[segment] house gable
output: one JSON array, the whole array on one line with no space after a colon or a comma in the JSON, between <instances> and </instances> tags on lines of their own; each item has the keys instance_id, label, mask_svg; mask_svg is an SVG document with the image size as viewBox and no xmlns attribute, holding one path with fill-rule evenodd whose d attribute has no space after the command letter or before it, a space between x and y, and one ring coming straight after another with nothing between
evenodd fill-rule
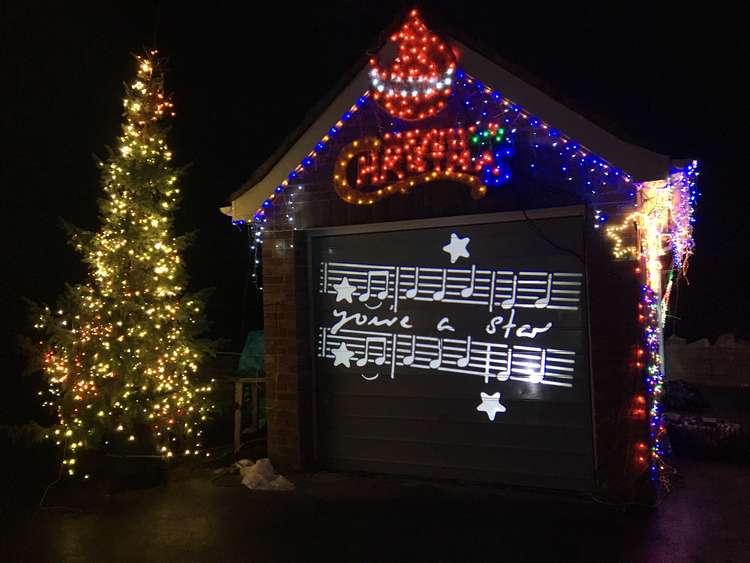
<instances>
[{"instance_id":1,"label":"house gable","mask_svg":"<svg viewBox=\"0 0 750 563\"><path fill-rule=\"evenodd\" d=\"M467 97L481 91L490 96L489 103L502 110L510 108L520 118L507 121L517 129L536 128L551 138L565 146L568 156L576 155L574 159L621 174L626 183L666 179L672 165L670 157L627 143L558 102L540 90L517 77L479 52L453 39L449 44L458 57L455 87L451 96L465 102ZM384 121L391 117L380 106L368 99L374 91L370 65L363 65L333 100L296 139L287 151L264 165L259 175L230 196L231 205L221 209L236 222L257 221L267 215L263 202L271 202L291 184L301 181L315 160L340 149L343 130L351 127L353 116L367 105L378 127L382 129ZM414 122L390 118L392 129L431 128L433 122L451 122L439 113ZM374 58L378 60L387 56L393 48L387 43L377 51ZM633 192L627 185L620 190L623 195ZM369 125L355 119L359 127L367 129ZM540 135L536 133L534 144L540 145ZM527 141L521 134L518 142Z\"/></svg>"}]
</instances>

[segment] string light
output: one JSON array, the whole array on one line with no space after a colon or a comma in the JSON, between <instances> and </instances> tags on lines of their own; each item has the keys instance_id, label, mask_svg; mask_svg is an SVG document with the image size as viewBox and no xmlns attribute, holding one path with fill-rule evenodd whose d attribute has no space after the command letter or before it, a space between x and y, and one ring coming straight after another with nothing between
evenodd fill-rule
<instances>
[{"instance_id":1,"label":"string light","mask_svg":"<svg viewBox=\"0 0 750 563\"><path fill-rule=\"evenodd\" d=\"M664 326L675 273L686 274L688 260L693 251L694 243L692 236L693 213L697 194L694 181L699 173L697 161L693 161L685 167L673 169L666 180L642 183L638 187L638 211L634 215L639 229L640 259L645 278L639 309L639 320L644 324L645 381L649 399L649 438L651 445L649 468L652 480L663 482L666 478L662 471L665 465L661 458L664 454L663 441L666 431L661 414L661 400L665 378L663 352ZM664 274L661 258L671 253L674 269L667 273L666 285L662 291Z\"/></svg>"},{"instance_id":2,"label":"string light","mask_svg":"<svg viewBox=\"0 0 750 563\"><path fill-rule=\"evenodd\" d=\"M588 198L601 195L600 190L607 186L614 187L614 203L620 203L623 194L630 199L635 198L635 188L631 186L631 176L586 149L547 123L533 116L515 103L458 69L455 73L455 85L450 98L460 100L466 112L478 112L478 118L490 117L490 113L499 113L502 119L485 121L487 128L496 127L503 130L503 154L497 155L496 161L503 162L504 166L496 175L494 169L488 169L495 179L491 184L499 185L510 180L510 165L502 160L512 155L511 144L515 144L516 133L519 122L535 141L537 148L544 147L565 161L558 169L567 182L571 182L580 177L589 190ZM286 193L291 185L306 175L322 152L330 146L334 136L338 135L355 114L361 111L372 94L368 90L358 100L329 130L308 154L267 197L253 215L252 222L262 227L254 229L256 243L261 245L264 225L268 223L269 212L282 194ZM606 215L600 215L595 221L597 226L606 219ZM478 128L484 127L482 119L477 119L473 125ZM236 219L234 224L245 225L245 219ZM476 95L481 96L474 101Z\"/></svg>"},{"instance_id":3,"label":"string light","mask_svg":"<svg viewBox=\"0 0 750 563\"><path fill-rule=\"evenodd\" d=\"M510 170L504 159L512 154L509 141L503 129L496 124L489 124L484 130L477 127L422 130L416 129L404 132L386 133L382 139L370 137L354 141L342 148L334 171L333 182L337 194L346 202L356 204L371 204L399 192L405 193L415 186L438 179L448 179L469 185L472 195L475 199L485 196L488 186L498 186L510 179ZM357 179L352 182L350 171L353 162Z\"/></svg>"},{"instance_id":4,"label":"string light","mask_svg":"<svg viewBox=\"0 0 750 563\"><path fill-rule=\"evenodd\" d=\"M338 120L334 126L330 128L328 134L323 136L321 139L302 161L300 162L263 202L253 215L253 222L260 223L266 222L267 218L267 211L272 205L277 196L285 192L290 185L291 180L300 176L306 169L310 168L321 153L329 146L332 139L360 108L364 106L370 96L370 92L365 92L349 110ZM260 245L262 242L262 236L263 226L261 225L256 231L256 240ZM242 219L235 221L235 224L243 225L246 222Z\"/></svg>"},{"instance_id":5,"label":"string light","mask_svg":"<svg viewBox=\"0 0 750 563\"><path fill-rule=\"evenodd\" d=\"M693 161L684 168L673 170L669 178L669 186L672 191L673 201L671 208L671 219L672 223L671 236L674 264L678 268L686 272L688 261L693 252L694 242L692 235L694 220L694 207L699 194L696 188L696 181L699 174L697 161Z\"/></svg>"},{"instance_id":6,"label":"string light","mask_svg":"<svg viewBox=\"0 0 750 563\"><path fill-rule=\"evenodd\" d=\"M43 331L42 350L43 368L49 382L45 404L57 411L58 425L49 436L65 449L64 463L74 475L78 450L110 444L116 437L128 443L143 439L154 440L165 457L172 457L175 444L189 444L185 451L199 452L202 431L198 428L212 409L209 399L212 385L196 385L194 378L206 347L194 338L201 328L203 304L198 297L185 294L186 279L181 255L182 241L173 234L173 212L180 200L179 173L171 164L172 154L167 145L163 120L175 115L171 99L165 94L163 76L155 50L137 58L137 77L126 89L124 121L118 149L100 166L104 196L100 202L101 227L95 234L76 230L71 241L90 266L86 283L69 288L62 301L66 304L54 314L48 306L41 311L36 327Z\"/></svg>"},{"instance_id":7,"label":"string light","mask_svg":"<svg viewBox=\"0 0 750 563\"><path fill-rule=\"evenodd\" d=\"M623 232L631 229L635 231L637 213L632 213L626 217L620 225L611 225L606 227L605 231L606 235L612 242L613 246L612 251L614 258L619 260L626 259L637 259L637 249L635 245L629 245L625 244L625 237ZM595 227L598 228L600 222L595 220Z\"/></svg>"}]
</instances>

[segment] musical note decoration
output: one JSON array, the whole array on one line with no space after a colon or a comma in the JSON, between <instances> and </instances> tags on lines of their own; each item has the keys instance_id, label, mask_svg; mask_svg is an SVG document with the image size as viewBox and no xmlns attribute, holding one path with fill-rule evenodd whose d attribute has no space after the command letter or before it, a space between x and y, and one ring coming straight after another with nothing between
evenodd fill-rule
<instances>
[{"instance_id":1,"label":"musical note decoration","mask_svg":"<svg viewBox=\"0 0 750 563\"><path fill-rule=\"evenodd\" d=\"M476 266L472 264L471 271L471 277L469 285L461 290L461 297L466 298L470 298L473 294L475 289L476 275Z\"/></svg>"},{"instance_id":2,"label":"musical note decoration","mask_svg":"<svg viewBox=\"0 0 750 563\"><path fill-rule=\"evenodd\" d=\"M387 341L386 336L367 336L365 339L365 348L364 355L356 361L356 366L361 367L368 363L370 355L370 348L372 343L379 344L381 345L380 352L375 355L374 363L379 366L383 365L386 361L387 355Z\"/></svg>"},{"instance_id":3,"label":"musical note decoration","mask_svg":"<svg viewBox=\"0 0 750 563\"><path fill-rule=\"evenodd\" d=\"M433 301L439 302L444 300L446 294L447 280L447 270L443 270L442 284L439 290L434 292L432 297Z\"/></svg>"},{"instance_id":4,"label":"musical note decoration","mask_svg":"<svg viewBox=\"0 0 750 563\"><path fill-rule=\"evenodd\" d=\"M509 348L506 358L506 363L505 367L502 371L498 372L497 377L498 381L507 381L510 377L512 370L512 365L513 349Z\"/></svg>"},{"instance_id":5,"label":"musical note decoration","mask_svg":"<svg viewBox=\"0 0 750 563\"><path fill-rule=\"evenodd\" d=\"M418 292L419 284L420 268L418 266L414 268L414 278L413 287L412 287L406 291L405 296L408 299L413 299L417 296ZM398 293L398 291L395 292Z\"/></svg>"},{"instance_id":6,"label":"musical note decoration","mask_svg":"<svg viewBox=\"0 0 750 563\"><path fill-rule=\"evenodd\" d=\"M361 293L358 298L361 303L369 300L372 293L372 279L379 277L384 279L384 287L381 291L377 292L377 298L381 300L381 301L386 299L388 295L389 277L389 270L372 270L367 272L367 283L365 292Z\"/></svg>"},{"instance_id":7,"label":"musical note decoration","mask_svg":"<svg viewBox=\"0 0 750 563\"><path fill-rule=\"evenodd\" d=\"M516 274L513 274L512 283L511 296L501 302L501 307L506 310L514 307L516 303L517 290L518 284L518 278Z\"/></svg>"},{"instance_id":8,"label":"musical note decoration","mask_svg":"<svg viewBox=\"0 0 750 563\"><path fill-rule=\"evenodd\" d=\"M431 359L429 365L430 369L438 369L442 365L443 359L443 339L437 339L438 351L437 358Z\"/></svg>"},{"instance_id":9,"label":"musical note decoration","mask_svg":"<svg viewBox=\"0 0 750 563\"><path fill-rule=\"evenodd\" d=\"M466 353L456 361L457 367L464 368L468 366L471 360L471 336L468 336L466 343Z\"/></svg>"},{"instance_id":10,"label":"musical note decoration","mask_svg":"<svg viewBox=\"0 0 750 563\"><path fill-rule=\"evenodd\" d=\"M404 366L410 366L414 363L416 356L415 357L416 345L416 335L412 335L411 340L411 346L410 353L402 358L402 362Z\"/></svg>"},{"instance_id":11,"label":"musical note decoration","mask_svg":"<svg viewBox=\"0 0 750 563\"><path fill-rule=\"evenodd\" d=\"M548 307L550 303L551 295L552 282L553 274L549 273L547 277L547 282L546 291L544 297L538 298L534 303L534 307L538 309Z\"/></svg>"}]
</instances>

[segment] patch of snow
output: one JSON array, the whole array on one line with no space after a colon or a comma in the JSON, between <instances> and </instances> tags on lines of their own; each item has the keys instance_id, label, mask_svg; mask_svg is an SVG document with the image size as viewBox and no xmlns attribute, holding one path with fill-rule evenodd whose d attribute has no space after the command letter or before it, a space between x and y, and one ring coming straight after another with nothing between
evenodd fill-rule
<instances>
[{"instance_id":1,"label":"patch of snow","mask_svg":"<svg viewBox=\"0 0 750 563\"><path fill-rule=\"evenodd\" d=\"M294 490L295 486L287 479L281 475L276 474L275 469L268 458L262 458L254 464L248 460L239 460L250 462L239 467L239 472L242 477L242 484L250 489L259 490L276 490L283 491Z\"/></svg>"}]
</instances>

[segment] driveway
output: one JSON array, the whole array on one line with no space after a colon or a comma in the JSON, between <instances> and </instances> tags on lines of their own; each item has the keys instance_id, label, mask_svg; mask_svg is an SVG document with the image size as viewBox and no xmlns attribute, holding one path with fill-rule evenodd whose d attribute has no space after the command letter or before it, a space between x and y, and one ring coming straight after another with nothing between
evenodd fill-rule
<instances>
[{"instance_id":1,"label":"driveway","mask_svg":"<svg viewBox=\"0 0 750 563\"><path fill-rule=\"evenodd\" d=\"M63 485L49 494L49 503L77 505L76 511L63 508L31 509L21 512L3 526L0 547L0 561L108 562L148 562L415 561L421 562L482 561L711 562L750 562L750 469L746 467L682 460L677 463L682 475L673 491L656 510L620 508L540 494L520 493L496 487L429 482L405 478L322 473L287 476L298 485L295 492L266 492L246 490L235 475L217 478L208 468L186 469L175 472L167 486L107 495Z\"/></svg>"}]
</instances>

